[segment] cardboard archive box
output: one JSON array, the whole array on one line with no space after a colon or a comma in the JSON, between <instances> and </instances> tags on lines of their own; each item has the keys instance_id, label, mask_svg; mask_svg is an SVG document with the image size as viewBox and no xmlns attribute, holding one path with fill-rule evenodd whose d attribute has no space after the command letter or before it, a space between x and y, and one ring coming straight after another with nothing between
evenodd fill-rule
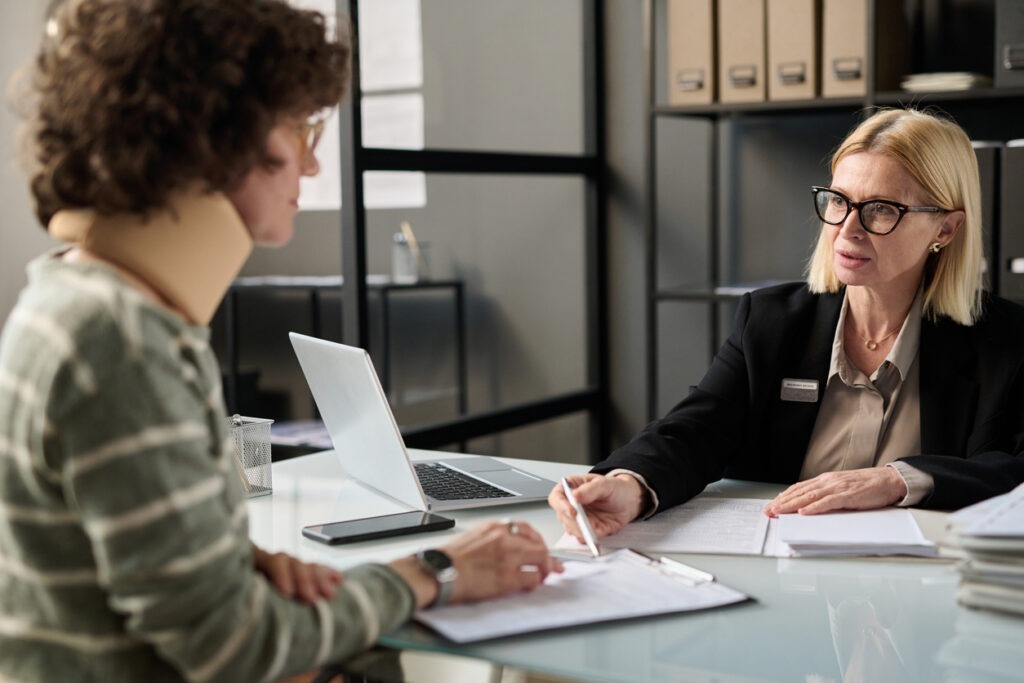
<instances>
[{"instance_id":1,"label":"cardboard archive box","mask_svg":"<svg viewBox=\"0 0 1024 683\"><path fill-rule=\"evenodd\" d=\"M867 94L868 69L874 67L874 87L876 91L896 90L910 63L910 44L908 22L903 3L894 0L824 0L822 10L822 84L821 89L823 97L859 97ZM868 55L868 12L872 2L874 7L873 33L876 47L874 55Z\"/></svg>"},{"instance_id":2,"label":"cardboard archive box","mask_svg":"<svg viewBox=\"0 0 1024 683\"><path fill-rule=\"evenodd\" d=\"M867 91L867 3L872 0L824 0L822 23L822 95L826 97L863 96Z\"/></svg>"},{"instance_id":3,"label":"cardboard archive box","mask_svg":"<svg viewBox=\"0 0 1024 683\"><path fill-rule=\"evenodd\" d=\"M686 105L709 104L715 101L715 53L714 0L668 0L667 12L668 34L668 104L673 105Z\"/></svg>"},{"instance_id":4,"label":"cardboard archive box","mask_svg":"<svg viewBox=\"0 0 1024 683\"><path fill-rule=\"evenodd\" d=\"M820 74L819 61L819 45L821 26L821 0L767 0L767 84L769 100L809 99L816 97L819 91Z\"/></svg>"},{"instance_id":5,"label":"cardboard archive box","mask_svg":"<svg viewBox=\"0 0 1024 683\"><path fill-rule=\"evenodd\" d=\"M751 102L763 101L765 97L765 11L764 0L718 0L717 16L719 100L724 103Z\"/></svg>"}]
</instances>

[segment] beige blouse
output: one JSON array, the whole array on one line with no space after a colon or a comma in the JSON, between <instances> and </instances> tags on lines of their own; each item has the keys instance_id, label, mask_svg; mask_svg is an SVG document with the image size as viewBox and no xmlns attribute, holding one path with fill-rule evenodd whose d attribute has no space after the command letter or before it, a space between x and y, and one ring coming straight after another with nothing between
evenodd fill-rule
<instances>
[{"instance_id":1,"label":"beige blouse","mask_svg":"<svg viewBox=\"0 0 1024 683\"><path fill-rule=\"evenodd\" d=\"M913 505L930 493L933 487L932 477L904 462L896 463L896 459L919 454L921 450L918 349L920 340L923 294L920 290L889 353L870 378L848 361L843 343L848 300L845 296L834 338L829 375L800 476L802 481L826 472L890 465L900 473L908 487L908 495L898 504Z\"/></svg>"}]
</instances>

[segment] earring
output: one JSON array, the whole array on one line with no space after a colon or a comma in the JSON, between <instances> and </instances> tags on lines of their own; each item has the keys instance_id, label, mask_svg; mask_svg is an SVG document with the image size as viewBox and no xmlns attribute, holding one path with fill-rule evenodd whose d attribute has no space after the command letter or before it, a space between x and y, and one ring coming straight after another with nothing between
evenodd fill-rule
<instances>
[{"instance_id":1,"label":"earring","mask_svg":"<svg viewBox=\"0 0 1024 683\"><path fill-rule=\"evenodd\" d=\"M933 242L929 247L929 251L933 254L939 253L943 246L938 242Z\"/></svg>"}]
</instances>

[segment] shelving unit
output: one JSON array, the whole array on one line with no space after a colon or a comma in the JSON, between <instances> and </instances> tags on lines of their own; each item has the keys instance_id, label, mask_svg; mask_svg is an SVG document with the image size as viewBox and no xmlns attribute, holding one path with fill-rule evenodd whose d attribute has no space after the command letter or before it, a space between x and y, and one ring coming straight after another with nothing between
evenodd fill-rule
<instances>
[{"instance_id":1,"label":"shelving unit","mask_svg":"<svg viewBox=\"0 0 1024 683\"><path fill-rule=\"evenodd\" d=\"M875 106L940 106L976 140L1007 140L1024 136L1024 88L987 88L963 91L921 93L878 91L874 89L875 49L871 28L874 24L874 2L868 6L867 93L862 97L826 98L732 104L668 106L660 96L665 70L659 69L666 45L659 44L665 19L665 0L645 0L644 13L646 62L647 148L646 208L648 417L652 419L665 412L659 397L659 381L664 374L659 339L663 331L662 309L671 303L706 307L705 329L708 352L705 364L716 352L723 335L724 312L742 296L731 287L724 293L720 287L742 281L766 279L763 273L745 278L742 260L766 247L736 226L743 220L734 216L751 199L744 194L764 192L764 188L742 187L736 167L744 150L743 127L753 128L762 134L804 123L809 137L819 134L814 128L834 128L823 135L833 142L814 148L787 149L785 145L774 145L772 153L779 155L778 174L787 185L775 205L805 207L810 218L812 211L805 181L787 182L815 164L821 165L819 182L827 180L824 161L841 136ZM705 169L710 208L702 234L692 231L688 240L675 240L703 248L702 276L695 281L661 283L658 272L664 267L659 250L664 226L658 215L664 207L658 185L667 183L659 156L666 146L658 128L677 121L703 121L706 126L706 164L690 158L680 183L701 181L699 169ZM812 238L796 236L797 224L780 224L784 219L767 211L757 219L764 222L766 239L782 235L810 250ZM803 273L792 268L766 276L776 280L801 279ZM688 329L689 343L696 344L702 333ZM694 384L703 372L703 367L692 378ZM674 393L681 399L685 387Z\"/></svg>"}]
</instances>

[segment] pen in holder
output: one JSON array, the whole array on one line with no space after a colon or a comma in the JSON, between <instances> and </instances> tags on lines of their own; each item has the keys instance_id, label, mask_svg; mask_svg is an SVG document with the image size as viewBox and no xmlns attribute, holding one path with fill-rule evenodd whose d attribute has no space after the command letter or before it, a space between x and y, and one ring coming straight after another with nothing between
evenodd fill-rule
<instances>
[{"instance_id":1,"label":"pen in holder","mask_svg":"<svg viewBox=\"0 0 1024 683\"><path fill-rule=\"evenodd\" d=\"M272 493L270 429L273 420L240 416L236 414L229 418L230 428L234 444L235 457L232 459L249 498Z\"/></svg>"}]
</instances>

